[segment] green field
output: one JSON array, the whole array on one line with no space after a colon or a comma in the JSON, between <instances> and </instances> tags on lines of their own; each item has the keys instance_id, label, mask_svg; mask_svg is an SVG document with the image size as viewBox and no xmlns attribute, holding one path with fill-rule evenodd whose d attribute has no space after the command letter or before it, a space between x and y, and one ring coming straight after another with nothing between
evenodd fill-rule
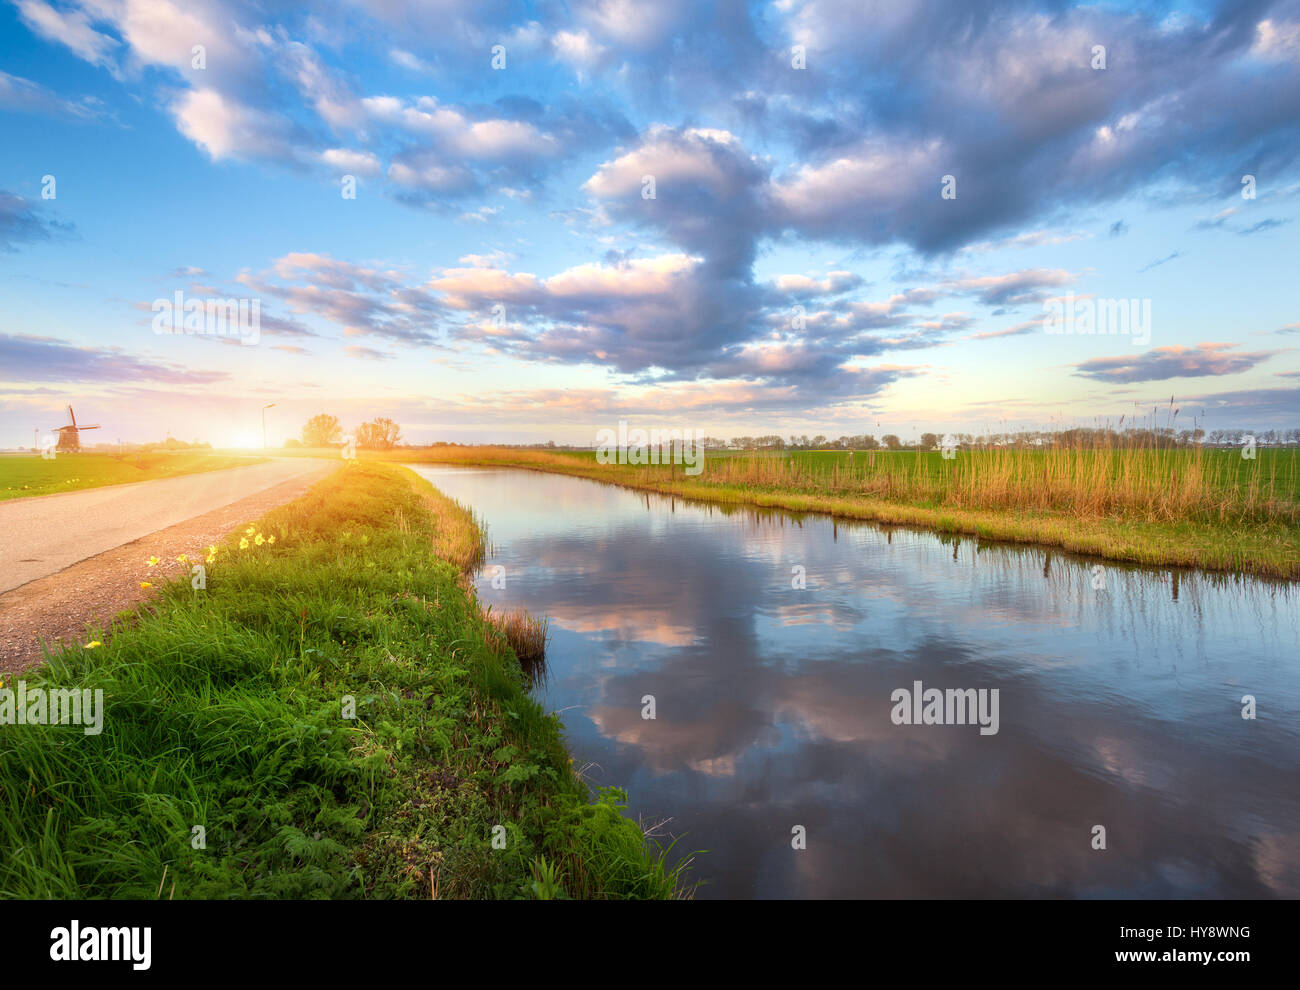
<instances>
[{"instance_id":1,"label":"green field","mask_svg":"<svg viewBox=\"0 0 1300 990\"><path fill-rule=\"evenodd\" d=\"M739 503L902 524L987 538L1052 546L1100 558L1156 565L1182 565L1300 579L1300 449L1261 449L1253 460L1234 450L1158 448L969 449L946 460L939 452L881 451L811 451L709 455L700 474L688 475L681 464L642 466L597 463L594 452L566 452L516 448L442 446L380 454L388 459L479 465L506 465L570 474L638 489L726 503Z\"/></svg>"},{"instance_id":2,"label":"green field","mask_svg":"<svg viewBox=\"0 0 1300 990\"><path fill-rule=\"evenodd\" d=\"M45 495L75 490L164 478L262 462L263 457L183 452L156 452L117 454L88 453L60 453L51 460L35 454L9 454L0 456L0 500Z\"/></svg>"},{"instance_id":3,"label":"green field","mask_svg":"<svg viewBox=\"0 0 1300 990\"><path fill-rule=\"evenodd\" d=\"M379 464L355 464L336 471L306 495L231 536L209 564L206 590L193 590L186 577L165 585L138 618L95 633L98 646L63 651L23 677L26 688L103 690L102 733L89 735L78 725L7 724L0 732L0 898L663 898L681 895L680 874L622 811L626 797L612 788L592 797L564 746L560 721L534 700L515 652L480 608L462 567L482 556L482 533L470 514L407 470Z\"/></svg>"}]
</instances>

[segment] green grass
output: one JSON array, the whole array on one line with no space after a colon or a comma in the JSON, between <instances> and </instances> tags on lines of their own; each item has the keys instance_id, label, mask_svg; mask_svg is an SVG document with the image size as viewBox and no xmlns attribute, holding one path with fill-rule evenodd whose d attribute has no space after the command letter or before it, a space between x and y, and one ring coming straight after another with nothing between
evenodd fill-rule
<instances>
[{"instance_id":1,"label":"green grass","mask_svg":"<svg viewBox=\"0 0 1300 990\"><path fill-rule=\"evenodd\" d=\"M383 459L416 462L511 466L578 476L621 486L726 504L743 504L913 526L989 539L1051 546L1094 557L1150 565L1176 565L1292 579L1300 578L1300 449L1263 449L1254 460L1228 450L1144 449L962 450L949 461L936 452L856 452L851 463L846 452L817 451L708 457L703 472L691 477L678 465L635 466L597 463L594 453L509 448L445 446L385 453Z\"/></svg>"},{"instance_id":2,"label":"green grass","mask_svg":"<svg viewBox=\"0 0 1300 990\"><path fill-rule=\"evenodd\" d=\"M96 453L58 453L53 459L46 459L37 454L11 454L0 456L0 500L52 494L62 492L164 478L262 462L266 458L198 453L151 452L116 455Z\"/></svg>"},{"instance_id":3,"label":"green grass","mask_svg":"<svg viewBox=\"0 0 1300 990\"><path fill-rule=\"evenodd\" d=\"M561 723L530 696L518 661L503 637L490 629L461 568L439 555L473 558L463 544L483 539L469 514L403 468L355 463L332 474L302 498L265 516L253 530L277 541L240 550L236 533L209 567L205 592L172 581L135 622L120 622L95 649L62 652L26 676L27 686L102 688L106 710L102 735L87 737L79 726L4 726L0 736L0 897L15 898L631 898L664 898L684 894L680 869L622 813L626 798L617 789L602 790L593 803L564 746ZM194 848L195 826L205 829L205 848ZM357 718L342 717L351 698ZM498 826L505 848L491 842Z\"/></svg>"}]
</instances>

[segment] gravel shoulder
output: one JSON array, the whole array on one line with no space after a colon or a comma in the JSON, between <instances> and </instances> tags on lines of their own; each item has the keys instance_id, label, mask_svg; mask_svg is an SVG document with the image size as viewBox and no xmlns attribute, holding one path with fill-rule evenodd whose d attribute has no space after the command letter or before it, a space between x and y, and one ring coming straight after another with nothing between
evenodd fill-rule
<instances>
[{"instance_id":1,"label":"gravel shoulder","mask_svg":"<svg viewBox=\"0 0 1300 990\"><path fill-rule=\"evenodd\" d=\"M259 463L181 476L0 502L0 594L53 574L77 562L141 538L156 531L231 504L299 476L323 474L322 465L337 466L338 461L292 458L281 458Z\"/></svg>"},{"instance_id":2,"label":"gravel shoulder","mask_svg":"<svg viewBox=\"0 0 1300 990\"><path fill-rule=\"evenodd\" d=\"M220 507L144 535L0 594L0 675L20 672L44 660L43 644L83 644L99 634L98 627L107 628L118 613L131 612L148 601L154 589L140 587L141 582L159 583L189 570L174 560L180 553L201 561L207 547L276 507L294 499L339 465L321 460L292 478ZM146 562L154 555L165 564L150 570Z\"/></svg>"}]
</instances>

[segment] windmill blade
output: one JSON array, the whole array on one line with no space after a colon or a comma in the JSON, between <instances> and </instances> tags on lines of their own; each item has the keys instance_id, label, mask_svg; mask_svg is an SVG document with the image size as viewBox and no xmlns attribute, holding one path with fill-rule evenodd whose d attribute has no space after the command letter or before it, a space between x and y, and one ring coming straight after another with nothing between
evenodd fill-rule
<instances>
[{"instance_id":1,"label":"windmill blade","mask_svg":"<svg viewBox=\"0 0 1300 990\"><path fill-rule=\"evenodd\" d=\"M84 425L76 428L80 431L82 431L100 428L100 424L94 424L92 425Z\"/></svg>"},{"instance_id":2,"label":"windmill blade","mask_svg":"<svg viewBox=\"0 0 1300 990\"><path fill-rule=\"evenodd\" d=\"M75 429L76 425L75 416L72 406L69 404L67 407L72 425Z\"/></svg>"}]
</instances>

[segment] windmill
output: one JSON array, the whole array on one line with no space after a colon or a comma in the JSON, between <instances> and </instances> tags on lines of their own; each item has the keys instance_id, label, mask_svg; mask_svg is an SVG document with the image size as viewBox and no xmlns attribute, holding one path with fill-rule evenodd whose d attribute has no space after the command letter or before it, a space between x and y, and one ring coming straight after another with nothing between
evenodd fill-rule
<instances>
[{"instance_id":1,"label":"windmill","mask_svg":"<svg viewBox=\"0 0 1300 990\"><path fill-rule=\"evenodd\" d=\"M59 436L56 450L60 452L79 452L81 448L79 437L81 431L100 428L98 424L79 426L75 420L75 415L70 404L67 408L71 422L70 424L55 429Z\"/></svg>"}]
</instances>

